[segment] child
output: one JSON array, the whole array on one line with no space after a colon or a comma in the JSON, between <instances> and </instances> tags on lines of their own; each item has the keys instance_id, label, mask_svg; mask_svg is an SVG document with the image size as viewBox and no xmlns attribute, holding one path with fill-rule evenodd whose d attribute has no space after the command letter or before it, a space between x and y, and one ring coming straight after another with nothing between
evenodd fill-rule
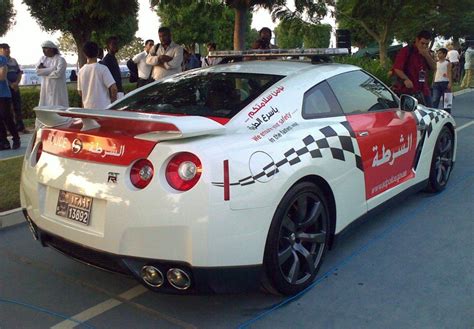
<instances>
[{"instance_id":1,"label":"child","mask_svg":"<svg viewBox=\"0 0 474 329\"><path fill-rule=\"evenodd\" d=\"M117 87L114 79L107 66L97 63L97 57L99 50L98 45L94 42L86 42L83 48L83 51L87 58L87 63L79 70L77 88L80 95L81 95L84 108L93 109L104 109L117 99Z\"/></svg>"},{"instance_id":2,"label":"child","mask_svg":"<svg viewBox=\"0 0 474 329\"><path fill-rule=\"evenodd\" d=\"M446 48L441 48L437 50L438 60L436 64L436 70L433 85L433 93L432 100L434 108L438 108L440 101L442 95L443 97L445 92L450 92L452 84L452 64L446 60L447 52L448 52Z\"/></svg>"}]
</instances>

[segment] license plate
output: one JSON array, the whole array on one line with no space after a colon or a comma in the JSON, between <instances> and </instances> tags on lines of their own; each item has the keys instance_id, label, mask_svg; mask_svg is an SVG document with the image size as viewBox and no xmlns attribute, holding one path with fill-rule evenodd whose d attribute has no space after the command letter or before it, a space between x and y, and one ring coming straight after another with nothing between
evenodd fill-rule
<instances>
[{"instance_id":1,"label":"license plate","mask_svg":"<svg viewBox=\"0 0 474 329\"><path fill-rule=\"evenodd\" d=\"M85 225L89 225L92 204L93 202L93 198L73 193L61 190L59 192L57 207L56 210L56 215L70 219Z\"/></svg>"}]
</instances>

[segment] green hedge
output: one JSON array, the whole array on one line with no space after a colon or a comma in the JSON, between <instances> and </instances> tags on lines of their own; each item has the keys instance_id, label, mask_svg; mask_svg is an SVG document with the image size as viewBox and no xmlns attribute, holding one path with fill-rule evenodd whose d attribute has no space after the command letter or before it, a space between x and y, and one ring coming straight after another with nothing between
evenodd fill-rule
<instances>
[{"instance_id":1,"label":"green hedge","mask_svg":"<svg viewBox=\"0 0 474 329\"><path fill-rule=\"evenodd\" d=\"M25 119L31 118L35 118L35 114L33 110L39 103L40 85L36 85L34 86L20 86L20 90L22 102L22 109L23 115ZM79 95L76 89L76 85L77 84L73 83L68 84L69 107L81 107L81 100ZM126 93L131 91L136 88L136 84L128 83L123 83L123 87Z\"/></svg>"}]
</instances>

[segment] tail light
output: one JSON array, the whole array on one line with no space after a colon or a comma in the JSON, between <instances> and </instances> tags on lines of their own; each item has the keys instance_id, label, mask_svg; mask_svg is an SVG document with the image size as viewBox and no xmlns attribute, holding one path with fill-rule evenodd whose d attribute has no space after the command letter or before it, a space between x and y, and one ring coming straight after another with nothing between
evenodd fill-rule
<instances>
[{"instance_id":1,"label":"tail light","mask_svg":"<svg viewBox=\"0 0 474 329\"><path fill-rule=\"evenodd\" d=\"M38 146L36 150L36 155L35 160L36 158L36 163L38 163L42 154L43 150L43 143L40 141L38 144Z\"/></svg>"},{"instance_id":2,"label":"tail light","mask_svg":"<svg viewBox=\"0 0 474 329\"><path fill-rule=\"evenodd\" d=\"M153 177L154 173L154 169L152 163L146 159L142 159L137 161L133 164L130 174L130 179L133 185L138 188L141 189L145 188L151 181Z\"/></svg>"},{"instance_id":3,"label":"tail light","mask_svg":"<svg viewBox=\"0 0 474 329\"><path fill-rule=\"evenodd\" d=\"M171 159L167 166L166 171L166 179L170 186L177 190L182 191L186 191L191 189L199 180L201 175L202 169L201 163L199 159L196 155L187 152L183 152L176 155Z\"/></svg>"},{"instance_id":4,"label":"tail light","mask_svg":"<svg viewBox=\"0 0 474 329\"><path fill-rule=\"evenodd\" d=\"M43 149L41 139L39 142L37 147L35 147L36 145L37 134L37 130L35 130L30 141L29 147L31 150L31 154L29 155L34 155L36 163L38 162L42 154ZM36 153L34 153L35 151L36 149Z\"/></svg>"}]
</instances>

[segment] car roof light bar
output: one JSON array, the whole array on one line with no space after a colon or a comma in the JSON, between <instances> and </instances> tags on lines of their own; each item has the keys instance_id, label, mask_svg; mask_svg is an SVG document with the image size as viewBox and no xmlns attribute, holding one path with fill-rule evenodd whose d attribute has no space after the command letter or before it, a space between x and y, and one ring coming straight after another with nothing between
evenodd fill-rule
<instances>
[{"instance_id":1,"label":"car roof light bar","mask_svg":"<svg viewBox=\"0 0 474 329\"><path fill-rule=\"evenodd\" d=\"M294 49L263 49L243 50L215 51L211 51L208 56L211 57L238 58L244 57L255 58L263 57L267 58L276 57L285 57L302 56L309 57L325 55L326 56L331 56L348 55L350 51L346 48L317 48L301 49L298 48Z\"/></svg>"}]
</instances>

